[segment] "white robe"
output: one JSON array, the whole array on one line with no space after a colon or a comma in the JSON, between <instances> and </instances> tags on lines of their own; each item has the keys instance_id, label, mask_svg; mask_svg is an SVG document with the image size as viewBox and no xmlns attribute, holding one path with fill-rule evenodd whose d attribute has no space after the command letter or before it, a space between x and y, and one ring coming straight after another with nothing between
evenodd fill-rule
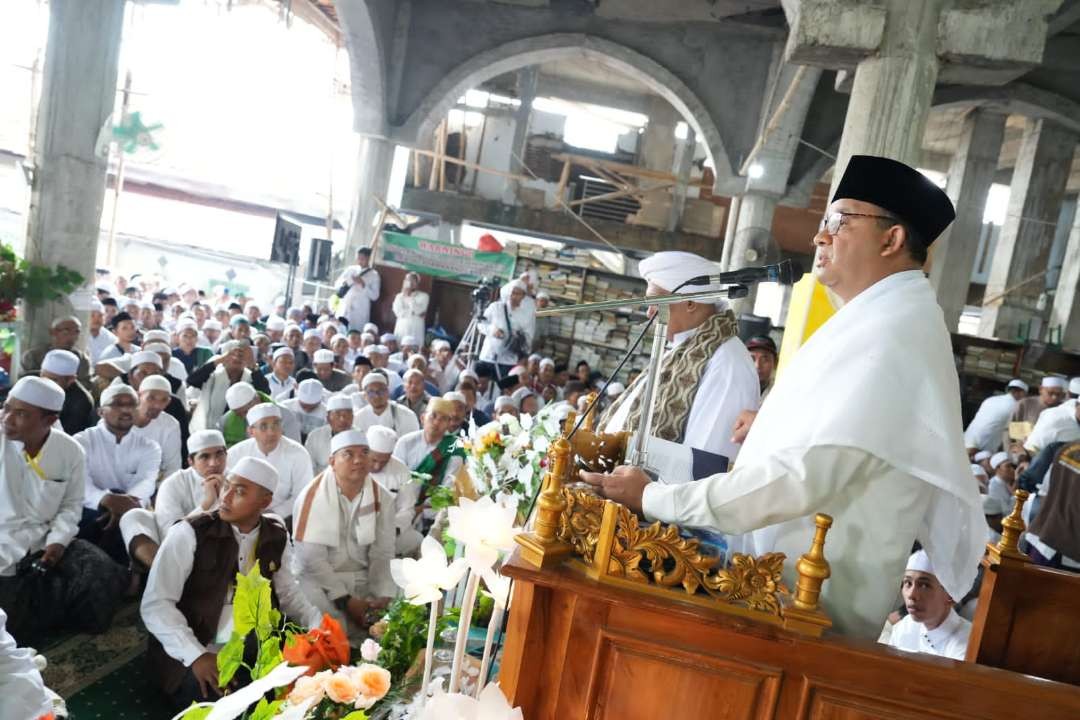
<instances>
[{"instance_id":1,"label":"white robe","mask_svg":"<svg viewBox=\"0 0 1080 720\"><path fill-rule=\"evenodd\" d=\"M160 477L165 478L181 469L181 431L179 421L164 411L144 427L133 426L131 432L153 441L159 445L161 453Z\"/></svg>"},{"instance_id":2,"label":"white robe","mask_svg":"<svg viewBox=\"0 0 1080 720\"><path fill-rule=\"evenodd\" d=\"M512 332L523 331L527 338L526 348L531 348L535 329L535 315L524 302L515 309L509 310L509 301L500 300L491 303L485 310L482 318L478 325L478 329L485 336L479 354L480 360L506 365L516 364L520 358L508 350L507 344L510 340ZM503 337L494 337L495 330L503 332ZM506 322L507 314L504 308L508 311L510 322L509 329Z\"/></svg>"},{"instance_id":3,"label":"white robe","mask_svg":"<svg viewBox=\"0 0 1080 720\"><path fill-rule=\"evenodd\" d=\"M98 362L106 349L117 342L116 336L106 328L102 327L99 331L98 335L88 334L87 347L92 366Z\"/></svg>"},{"instance_id":4,"label":"white robe","mask_svg":"<svg viewBox=\"0 0 1080 720\"><path fill-rule=\"evenodd\" d=\"M647 518L690 527L711 527L730 534L751 533L744 551L758 555L769 552L786 553L785 580L793 588L795 560L810 547L816 512L828 513L834 520L824 548L833 572L821 595L825 609L840 632L875 639L896 597L896 585L916 538L928 552L941 583L952 597L962 597L971 587L985 543L985 520L976 484L972 481L961 434L959 387L948 334L931 286L920 271L894 273L856 296L816 331L781 374L758 415L732 472L681 485L649 484L642 499Z\"/></svg>"},{"instance_id":5,"label":"white robe","mask_svg":"<svg viewBox=\"0 0 1080 720\"><path fill-rule=\"evenodd\" d=\"M148 506L157 486L157 480L161 465L161 448L155 441L129 431L118 443L115 435L106 428L105 421L101 420L97 425L75 435L74 439L82 446L86 454L86 474L84 508L97 509L105 495L114 491L136 497L144 508Z\"/></svg>"},{"instance_id":6,"label":"white robe","mask_svg":"<svg viewBox=\"0 0 1080 720\"><path fill-rule=\"evenodd\" d=\"M177 605L192 570L197 544L194 530L189 522L179 522L170 529L163 541L150 571L140 608L142 618L147 628L158 640L167 654L188 668L201 655L208 651L216 652L223 643L213 641L208 647L199 642ZM292 543L286 543L280 568L271 576L283 612L304 627L315 627L320 624L322 614L303 596L292 574ZM245 574L249 572L258 538L258 532L241 533L231 525L238 548L239 571ZM219 637L223 637L231 627L231 605L226 603L222 609L218 627ZM263 569L264 577L268 576L267 570Z\"/></svg>"},{"instance_id":7,"label":"white robe","mask_svg":"<svg viewBox=\"0 0 1080 720\"><path fill-rule=\"evenodd\" d=\"M35 652L28 648L19 648L15 640L6 630L7 614L0 608L0 696L3 700L0 704L0 720L33 720L53 711L53 702L34 659Z\"/></svg>"},{"instance_id":8,"label":"white robe","mask_svg":"<svg viewBox=\"0 0 1080 720\"><path fill-rule=\"evenodd\" d=\"M740 446L731 441L732 430L739 414L745 410L757 411L760 403L760 385L750 353L738 338L730 338L717 349L706 365L693 399L682 444L691 447L727 457L731 467L736 458ZM613 433L623 430L635 397L644 391L647 378L643 375L625 392L629 394L603 428L602 432ZM668 352L694 336L696 328L676 335ZM662 403L664 398L661 392L656 400Z\"/></svg>"},{"instance_id":9,"label":"white robe","mask_svg":"<svg viewBox=\"0 0 1080 720\"><path fill-rule=\"evenodd\" d=\"M423 537L413 525L417 517L415 508L419 501L419 496L422 488L420 483L412 479L410 470L402 461L392 456L382 470L376 473L371 473L371 477L383 488L394 496L395 514L395 523L398 534L396 544L396 551L399 556L412 554L420 547Z\"/></svg>"},{"instance_id":10,"label":"white robe","mask_svg":"<svg viewBox=\"0 0 1080 720\"><path fill-rule=\"evenodd\" d=\"M307 411L303 409L298 398L287 399L277 404L292 413L294 417L299 423L302 436L305 437L313 431L326 423L326 409L325 402L320 402L318 406L312 411Z\"/></svg>"},{"instance_id":11,"label":"white robe","mask_svg":"<svg viewBox=\"0 0 1080 720\"><path fill-rule=\"evenodd\" d=\"M204 478L192 468L178 470L169 475L161 484L155 497L153 510L133 509L124 514L119 523L125 546L130 547L131 541L139 535L143 535L159 545L171 526L182 519L202 513L203 489ZM210 512L218 507L220 501L216 501L205 511Z\"/></svg>"},{"instance_id":12,"label":"white robe","mask_svg":"<svg viewBox=\"0 0 1080 720\"><path fill-rule=\"evenodd\" d=\"M402 293L397 294L393 300L392 309L396 319L394 333L401 340L408 336L412 336L419 343L423 346L425 335L425 318L429 303L429 294L418 290L409 295Z\"/></svg>"},{"instance_id":13,"label":"white robe","mask_svg":"<svg viewBox=\"0 0 1080 720\"><path fill-rule=\"evenodd\" d=\"M235 445L228 450L227 467L230 471L242 457L255 457L269 462L278 472L278 484L273 496L272 505L266 512L276 514L283 518L289 518L297 494L313 477L311 461L307 452L301 444L286 437L282 437L276 448L268 454L261 452L255 438L249 438Z\"/></svg>"},{"instance_id":14,"label":"white robe","mask_svg":"<svg viewBox=\"0 0 1080 720\"><path fill-rule=\"evenodd\" d=\"M36 460L44 479L27 463L22 442L7 439L0 428L0 575L14 575L16 563L28 554L39 551L52 544L67 545L77 536L86 486L85 481L86 464L84 452L77 442L62 432L50 432Z\"/></svg>"},{"instance_id":15,"label":"white robe","mask_svg":"<svg viewBox=\"0 0 1080 720\"><path fill-rule=\"evenodd\" d=\"M326 424L309 433L304 446L310 457L313 470L316 475L327 468L330 452L330 443L332 436L330 425Z\"/></svg>"},{"instance_id":16,"label":"white robe","mask_svg":"<svg viewBox=\"0 0 1080 720\"><path fill-rule=\"evenodd\" d=\"M287 376L285 380L281 381L274 373L270 373L266 378L271 391L271 398L276 402L280 402L291 398L298 384L295 378L291 376Z\"/></svg>"},{"instance_id":17,"label":"white robe","mask_svg":"<svg viewBox=\"0 0 1080 720\"><path fill-rule=\"evenodd\" d=\"M1080 423L1076 418L1076 412L1077 400L1069 400L1056 407L1044 410L1039 416L1030 435L1024 442L1024 447L1033 456L1053 442L1072 442L1080 439Z\"/></svg>"},{"instance_id":18,"label":"white robe","mask_svg":"<svg viewBox=\"0 0 1080 720\"><path fill-rule=\"evenodd\" d=\"M399 460L410 470L415 470L422 460L436 447L438 443L430 444L424 439L424 430L419 430L400 436L392 455ZM462 458L455 456L450 458L442 479L444 484L452 484L454 476L463 463Z\"/></svg>"},{"instance_id":19,"label":"white robe","mask_svg":"<svg viewBox=\"0 0 1080 720\"><path fill-rule=\"evenodd\" d=\"M394 401L390 401L382 414L376 414L373 408L369 405L363 408L355 414L354 425L355 429L362 432L375 425L380 425L395 430L399 437L419 429L420 425L416 415L408 408Z\"/></svg>"},{"instance_id":20,"label":"white robe","mask_svg":"<svg viewBox=\"0 0 1080 720\"><path fill-rule=\"evenodd\" d=\"M342 299L341 310L339 314L345 316L348 322L349 328L362 328L370 319L371 304L379 299L381 280L377 271L373 268L363 274L364 287L353 282L365 269L356 264L345 269L339 277L334 286L339 287L344 284L348 284L349 290Z\"/></svg>"},{"instance_id":21,"label":"white robe","mask_svg":"<svg viewBox=\"0 0 1080 720\"><path fill-rule=\"evenodd\" d=\"M932 630L927 630L924 624L917 622L909 615L904 617L893 627L887 645L902 650L940 656L958 660L964 660L972 624L951 609L949 614L941 624Z\"/></svg>"},{"instance_id":22,"label":"white robe","mask_svg":"<svg viewBox=\"0 0 1080 720\"><path fill-rule=\"evenodd\" d=\"M1010 418L1018 402L1008 393L1001 395L993 396L983 401L964 434L966 448L972 448L993 453L1000 449L1003 434L1007 429Z\"/></svg>"}]
</instances>

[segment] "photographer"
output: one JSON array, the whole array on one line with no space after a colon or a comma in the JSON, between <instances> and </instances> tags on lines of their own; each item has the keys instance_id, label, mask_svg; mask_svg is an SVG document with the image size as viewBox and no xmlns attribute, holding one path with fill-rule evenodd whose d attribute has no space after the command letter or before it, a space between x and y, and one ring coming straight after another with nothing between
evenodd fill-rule
<instances>
[{"instance_id":1,"label":"photographer","mask_svg":"<svg viewBox=\"0 0 1080 720\"><path fill-rule=\"evenodd\" d=\"M505 376L513 366L529 353L532 343L535 324L535 309L531 304L527 306L523 301L526 295L525 285L517 279L503 286L500 292L500 300L493 302L484 310L483 317L479 324L479 330L485 336L480 352L480 360L497 364L499 377Z\"/></svg>"}]
</instances>

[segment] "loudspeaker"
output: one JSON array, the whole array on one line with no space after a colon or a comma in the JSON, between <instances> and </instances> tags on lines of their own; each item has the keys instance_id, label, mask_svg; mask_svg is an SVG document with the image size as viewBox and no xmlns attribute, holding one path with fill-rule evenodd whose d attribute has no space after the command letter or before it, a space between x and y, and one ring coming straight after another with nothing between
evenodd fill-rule
<instances>
[{"instance_id":1,"label":"loudspeaker","mask_svg":"<svg viewBox=\"0 0 1080 720\"><path fill-rule=\"evenodd\" d=\"M332 255L332 241L323 239L312 239L310 242L306 268L305 281L322 282L329 281Z\"/></svg>"},{"instance_id":2,"label":"loudspeaker","mask_svg":"<svg viewBox=\"0 0 1080 720\"><path fill-rule=\"evenodd\" d=\"M276 218L275 230L271 252L270 261L288 264L299 261L299 249L302 229L300 225L285 219L279 213Z\"/></svg>"}]
</instances>

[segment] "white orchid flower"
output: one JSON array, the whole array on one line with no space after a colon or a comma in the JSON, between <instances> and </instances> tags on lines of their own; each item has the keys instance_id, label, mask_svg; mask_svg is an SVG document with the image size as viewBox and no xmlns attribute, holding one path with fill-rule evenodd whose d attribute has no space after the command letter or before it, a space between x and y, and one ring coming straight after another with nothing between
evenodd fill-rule
<instances>
[{"instance_id":1,"label":"white orchid flower","mask_svg":"<svg viewBox=\"0 0 1080 720\"><path fill-rule=\"evenodd\" d=\"M428 699L417 720L523 720L522 710L512 708L499 687L497 683L491 683L484 688L478 699L457 693L437 693Z\"/></svg>"},{"instance_id":2,"label":"white orchid flower","mask_svg":"<svg viewBox=\"0 0 1080 720\"><path fill-rule=\"evenodd\" d=\"M308 712L315 704L318 698L314 697L310 697L296 705L287 704L278 714L274 716L274 720L304 720Z\"/></svg>"},{"instance_id":3,"label":"white orchid flower","mask_svg":"<svg viewBox=\"0 0 1080 720\"><path fill-rule=\"evenodd\" d=\"M207 716L206 720L232 720L242 714L247 708L255 703L270 690L288 685L308 672L309 668L305 665L297 666L290 666L287 662L283 662L267 674L244 687L223 697L215 702L212 710Z\"/></svg>"},{"instance_id":4,"label":"white orchid flower","mask_svg":"<svg viewBox=\"0 0 1080 720\"><path fill-rule=\"evenodd\" d=\"M496 606L505 610L508 605L511 586L511 579L494 570L483 573L482 578L488 593L492 598Z\"/></svg>"},{"instance_id":5,"label":"white orchid flower","mask_svg":"<svg viewBox=\"0 0 1080 720\"><path fill-rule=\"evenodd\" d=\"M475 501L462 497L457 506L448 508L449 534L465 547L465 559L474 572L481 573L491 568L503 552L508 552L514 548L514 538L521 530L513 526L516 518L516 502L496 502L486 495Z\"/></svg>"},{"instance_id":6,"label":"white orchid flower","mask_svg":"<svg viewBox=\"0 0 1080 720\"><path fill-rule=\"evenodd\" d=\"M365 639L361 645L360 651L362 659L367 662L371 663L375 663L381 650L380 644L371 638Z\"/></svg>"},{"instance_id":7,"label":"white orchid flower","mask_svg":"<svg viewBox=\"0 0 1080 720\"><path fill-rule=\"evenodd\" d=\"M528 414L524 414L520 419L520 424L523 430L528 431L533 427L534 421L533 417Z\"/></svg>"},{"instance_id":8,"label":"white orchid flower","mask_svg":"<svg viewBox=\"0 0 1080 720\"><path fill-rule=\"evenodd\" d=\"M401 588L408 602L415 605L422 605L439 600L442 596L442 592L456 586L466 570L466 561L460 558L448 563L444 549L434 538L427 536L422 541L420 559L404 558L391 560L390 569L393 580Z\"/></svg>"}]
</instances>

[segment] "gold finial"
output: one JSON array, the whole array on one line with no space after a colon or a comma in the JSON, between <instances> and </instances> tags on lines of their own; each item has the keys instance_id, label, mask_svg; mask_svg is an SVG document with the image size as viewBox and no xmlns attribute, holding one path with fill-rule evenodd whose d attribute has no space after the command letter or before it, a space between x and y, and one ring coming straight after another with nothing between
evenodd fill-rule
<instances>
[{"instance_id":1,"label":"gold finial","mask_svg":"<svg viewBox=\"0 0 1080 720\"><path fill-rule=\"evenodd\" d=\"M826 535L834 520L829 515L818 513L815 517L816 530L809 551L800 557L796 565L798 576L794 598L794 604L797 609L808 611L816 610L823 583L831 574L829 563L825 559L823 550Z\"/></svg>"},{"instance_id":2,"label":"gold finial","mask_svg":"<svg viewBox=\"0 0 1080 720\"><path fill-rule=\"evenodd\" d=\"M564 420L562 427L563 437L568 436L573 430L574 426L576 423L577 415L576 410L570 410Z\"/></svg>"},{"instance_id":3,"label":"gold finial","mask_svg":"<svg viewBox=\"0 0 1080 720\"><path fill-rule=\"evenodd\" d=\"M589 410L582 426L582 429L590 432L594 432L594 428L596 416L596 412L593 406L598 394L594 391L588 394L586 398L586 406Z\"/></svg>"},{"instance_id":4,"label":"gold finial","mask_svg":"<svg viewBox=\"0 0 1080 720\"><path fill-rule=\"evenodd\" d=\"M1003 557L1027 560L1026 556L1019 550L1019 540L1026 528L1025 524L1022 518L1022 508L1030 493L1023 490L1017 489L1014 494L1015 498L1014 506L1011 513L1002 520L1002 529L1001 538L997 544L988 546L988 552L993 562L999 563Z\"/></svg>"},{"instance_id":5,"label":"gold finial","mask_svg":"<svg viewBox=\"0 0 1080 720\"><path fill-rule=\"evenodd\" d=\"M541 569L557 562L570 553L571 547L558 539L558 534L560 522L567 505L563 495L563 485L567 478L570 466L571 448L565 437L560 437L550 447L548 453L548 470L544 477L543 488L538 499L534 527L534 532L518 535L516 540L522 547L522 558Z\"/></svg>"}]
</instances>

